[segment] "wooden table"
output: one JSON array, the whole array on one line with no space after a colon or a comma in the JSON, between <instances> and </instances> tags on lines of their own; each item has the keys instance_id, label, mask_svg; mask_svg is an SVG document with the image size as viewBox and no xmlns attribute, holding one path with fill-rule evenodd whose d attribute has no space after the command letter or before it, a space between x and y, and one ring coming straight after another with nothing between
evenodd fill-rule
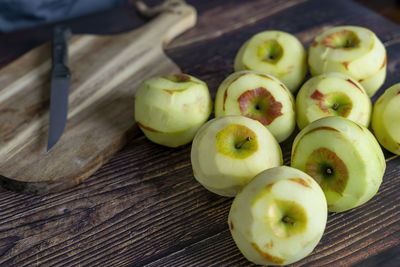
<instances>
[{"instance_id":1,"label":"wooden table","mask_svg":"<svg viewBox=\"0 0 400 267\"><path fill-rule=\"evenodd\" d=\"M251 265L240 253L231 238L226 220L232 199L218 196L207 191L193 179L190 161L190 145L175 149L166 148L150 143L142 134L138 134L127 146L118 153L94 175L82 184L62 192L40 196L22 194L0 189L0 266L56 266L60 265L121 266L125 265L140 266L236 266ZM388 1L390 8L374 1L360 0L395 21L393 23L354 2L343 0L331 1L309 0L284 1L264 0L242 1L238 0L210 1L188 1L198 9L199 17L197 26L172 42L165 50L184 71L207 82L213 97L219 84L233 69L234 55L242 43L252 35L265 29L278 29L294 33L307 48L315 35L333 25L354 24L368 27L376 33L386 46L388 54L388 75L383 89L400 81L400 34L398 1ZM350 266L400 266L400 159L385 151L387 159L387 168L382 185L377 195L365 205L347 212L329 215L327 228L321 241L312 254L292 266ZM126 7L68 21L75 32L110 33L120 32L145 23L137 17L132 7ZM0 36L0 65L5 64L33 47L50 39L50 25ZM289 162L292 138L282 144L286 166ZM372 100L382 93L383 88Z\"/></svg>"}]
</instances>

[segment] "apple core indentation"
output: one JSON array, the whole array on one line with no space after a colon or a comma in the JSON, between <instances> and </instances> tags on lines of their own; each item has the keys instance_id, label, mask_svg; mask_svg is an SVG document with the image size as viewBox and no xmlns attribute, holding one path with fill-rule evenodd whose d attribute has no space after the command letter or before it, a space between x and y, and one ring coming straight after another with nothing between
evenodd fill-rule
<instances>
[{"instance_id":1,"label":"apple core indentation","mask_svg":"<svg viewBox=\"0 0 400 267\"><path fill-rule=\"evenodd\" d=\"M258 143L257 136L254 131L246 126L238 124L231 124L226 127L217 133L216 138L216 146L218 152L230 157L234 158L243 159L248 157L254 153L258 150Z\"/></svg>"},{"instance_id":2,"label":"apple core indentation","mask_svg":"<svg viewBox=\"0 0 400 267\"><path fill-rule=\"evenodd\" d=\"M275 100L274 96L266 89L262 87L259 87L254 89L248 90L241 94L238 99L239 107L242 115L247 117L253 119L257 120L264 125L268 125L272 123L276 118L282 115L282 104Z\"/></svg>"},{"instance_id":3,"label":"apple core indentation","mask_svg":"<svg viewBox=\"0 0 400 267\"><path fill-rule=\"evenodd\" d=\"M260 45L258 47L257 55L262 61L270 63L275 63L279 61L283 54L283 50L281 45L275 40L270 39L272 40L266 40Z\"/></svg>"},{"instance_id":4,"label":"apple core indentation","mask_svg":"<svg viewBox=\"0 0 400 267\"><path fill-rule=\"evenodd\" d=\"M306 173L315 179L324 191L332 191L342 195L346 187L349 177L349 173L348 169L346 165L339 157L336 153L329 149L324 147L320 147L312 152L308 158L306 164Z\"/></svg>"},{"instance_id":5,"label":"apple core indentation","mask_svg":"<svg viewBox=\"0 0 400 267\"><path fill-rule=\"evenodd\" d=\"M280 199L276 199L271 202L267 208L267 221L273 233L277 236L281 238L287 238L291 236L296 235L306 230L307 220L307 215L303 207L299 204L294 201L284 200Z\"/></svg>"},{"instance_id":6,"label":"apple core indentation","mask_svg":"<svg viewBox=\"0 0 400 267\"><path fill-rule=\"evenodd\" d=\"M318 105L321 110L325 113L331 115L346 117L349 115L353 107L353 103L349 96L344 93L340 92L333 92L325 94L322 93L317 89L311 96L312 99L318 101Z\"/></svg>"},{"instance_id":7,"label":"apple core indentation","mask_svg":"<svg viewBox=\"0 0 400 267\"><path fill-rule=\"evenodd\" d=\"M360 44L360 40L355 32L348 30L343 30L335 32L334 32L325 36L325 37L321 42L321 44L327 47L334 49L350 49L358 47Z\"/></svg>"}]
</instances>

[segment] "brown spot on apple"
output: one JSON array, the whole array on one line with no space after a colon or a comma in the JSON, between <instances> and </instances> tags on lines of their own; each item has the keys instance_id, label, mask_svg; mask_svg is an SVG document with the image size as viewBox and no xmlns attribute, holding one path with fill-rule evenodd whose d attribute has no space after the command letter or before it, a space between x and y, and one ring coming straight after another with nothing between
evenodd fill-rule
<instances>
[{"instance_id":1,"label":"brown spot on apple","mask_svg":"<svg viewBox=\"0 0 400 267\"><path fill-rule=\"evenodd\" d=\"M301 178L291 178L288 180L299 184L305 187L311 188L310 184L303 179Z\"/></svg>"},{"instance_id":2,"label":"brown spot on apple","mask_svg":"<svg viewBox=\"0 0 400 267\"><path fill-rule=\"evenodd\" d=\"M138 122L136 122L139 127L148 131L156 133L162 133L162 132L152 128L144 125L137 121Z\"/></svg>"},{"instance_id":3,"label":"brown spot on apple","mask_svg":"<svg viewBox=\"0 0 400 267\"><path fill-rule=\"evenodd\" d=\"M165 89L162 90L168 93L168 94L173 95L175 92L175 90Z\"/></svg>"},{"instance_id":4,"label":"brown spot on apple","mask_svg":"<svg viewBox=\"0 0 400 267\"><path fill-rule=\"evenodd\" d=\"M342 63L342 64L345 68L346 69L348 70L348 66L350 63L346 61L345 61L343 62Z\"/></svg>"},{"instance_id":5,"label":"brown spot on apple","mask_svg":"<svg viewBox=\"0 0 400 267\"><path fill-rule=\"evenodd\" d=\"M284 260L281 258L270 254L261 250L259 246L256 243L252 242L251 244L256 251L266 260L276 264L283 264Z\"/></svg>"},{"instance_id":6,"label":"brown spot on apple","mask_svg":"<svg viewBox=\"0 0 400 267\"><path fill-rule=\"evenodd\" d=\"M381 96L380 99L379 97L375 104L375 106L378 105L380 105L383 101L384 100Z\"/></svg>"},{"instance_id":7,"label":"brown spot on apple","mask_svg":"<svg viewBox=\"0 0 400 267\"><path fill-rule=\"evenodd\" d=\"M312 47L316 47L318 44L318 42L317 41L313 41L312 43Z\"/></svg>"},{"instance_id":8,"label":"brown spot on apple","mask_svg":"<svg viewBox=\"0 0 400 267\"><path fill-rule=\"evenodd\" d=\"M179 82L187 82L191 79L190 78L188 75L182 74L175 74L176 81Z\"/></svg>"},{"instance_id":9,"label":"brown spot on apple","mask_svg":"<svg viewBox=\"0 0 400 267\"><path fill-rule=\"evenodd\" d=\"M364 131L364 128L359 125L358 123L354 122L355 125L363 131Z\"/></svg>"},{"instance_id":10,"label":"brown spot on apple","mask_svg":"<svg viewBox=\"0 0 400 267\"><path fill-rule=\"evenodd\" d=\"M397 95L400 95L400 89L397 93Z\"/></svg>"},{"instance_id":11,"label":"brown spot on apple","mask_svg":"<svg viewBox=\"0 0 400 267\"><path fill-rule=\"evenodd\" d=\"M230 230L234 230L234 225L231 220L230 225Z\"/></svg>"},{"instance_id":12,"label":"brown spot on apple","mask_svg":"<svg viewBox=\"0 0 400 267\"><path fill-rule=\"evenodd\" d=\"M311 98L318 101L318 105L320 109L324 112L328 114L330 114L330 112L328 108L324 104L325 99L323 94L322 94L317 88L311 96Z\"/></svg>"},{"instance_id":13,"label":"brown spot on apple","mask_svg":"<svg viewBox=\"0 0 400 267\"><path fill-rule=\"evenodd\" d=\"M258 73L256 75L261 77L269 79L270 80L274 80L269 76L264 74Z\"/></svg>"},{"instance_id":14,"label":"brown spot on apple","mask_svg":"<svg viewBox=\"0 0 400 267\"><path fill-rule=\"evenodd\" d=\"M292 105L292 109L295 113L295 102L293 98L290 98Z\"/></svg>"},{"instance_id":15,"label":"brown spot on apple","mask_svg":"<svg viewBox=\"0 0 400 267\"><path fill-rule=\"evenodd\" d=\"M340 131L334 128L327 126L319 126L321 127L317 127L311 130L304 135L306 135L316 131L323 130L333 131L340 132Z\"/></svg>"},{"instance_id":16,"label":"brown spot on apple","mask_svg":"<svg viewBox=\"0 0 400 267\"><path fill-rule=\"evenodd\" d=\"M226 89L225 90L223 98L223 111L225 111L225 105L227 97L227 94L228 88Z\"/></svg>"},{"instance_id":17,"label":"brown spot on apple","mask_svg":"<svg viewBox=\"0 0 400 267\"><path fill-rule=\"evenodd\" d=\"M282 104L275 100L274 96L264 87L259 87L254 89L248 90L241 94L237 100L239 104L240 110L242 115L259 121L264 125L268 125L272 123L276 118L282 115Z\"/></svg>"},{"instance_id":18,"label":"brown spot on apple","mask_svg":"<svg viewBox=\"0 0 400 267\"><path fill-rule=\"evenodd\" d=\"M291 94L291 93L283 83L278 84L281 85L279 86L283 88L281 89L283 89L289 93Z\"/></svg>"},{"instance_id":19,"label":"brown spot on apple","mask_svg":"<svg viewBox=\"0 0 400 267\"><path fill-rule=\"evenodd\" d=\"M321 127L317 127L304 134L297 143L299 143L302 138L303 138L307 135L316 131L323 130L333 131L340 132L340 131L334 128L326 126L319 126ZM291 161L293 164L293 159L294 159L297 152L297 150L298 146L295 146L291 157Z\"/></svg>"},{"instance_id":20,"label":"brown spot on apple","mask_svg":"<svg viewBox=\"0 0 400 267\"><path fill-rule=\"evenodd\" d=\"M346 79L346 81L350 83L360 90L362 93L365 93L355 82L350 79Z\"/></svg>"},{"instance_id":21,"label":"brown spot on apple","mask_svg":"<svg viewBox=\"0 0 400 267\"><path fill-rule=\"evenodd\" d=\"M242 73L240 74L232 80L226 88L224 92L223 101L223 111L225 111L225 103L227 98L228 92L229 87L235 82L243 76L247 75L249 73Z\"/></svg>"},{"instance_id":22,"label":"brown spot on apple","mask_svg":"<svg viewBox=\"0 0 400 267\"><path fill-rule=\"evenodd\" d=\"M381 66L380 65L380 69L384 68L385 67L387 62L387 57L385 53L385 56Z\"/></svg>"},{"instance_id":23,"label":"brown spot on apple","mask_svg":"<svg viewBox=\"0 0 400 267\"><path fill-rule=\"evenodd\" d=\"M164 78L173 82L180 83L186 82L190 81L190 76L185 74L179 73L181 74L177 74L164 76Z\"/></svg>"},{"instance_id":24,"label":"brown spot on apple","mask_svg":"<svg viewBox=\"0 0 400 267\"><path fill-rule=\"evenodd\" d=\"M311 96L312 99L320 101L321 100L323 100L324 95L317 89L316 89Z\"/></svg>"},{"instance_id":25,"label":"brown spot on apple","mask_svg":"<svg viewBox=\"0 0 400 267\"><path fill-rule=\"evenodd\" d=\"M363 79L359 79L358 82L361 83L365 80Z\"/></svg>"},{"instance_id":26,"label":"brown spot on apple","mask_svg":"<svg viewBox=\"0 0 400 267\"><path fill-rule=\"evenodd\" d=\"M272 240L271 240L263 246L267 249L272 249L274 244Z\"/></svg>"},{"instance_id":27,"label":"brown spot on apple","mask_svg":"<svg viewBox=\"0 0 400 267\"><path fill-rule=\"evenodd\" d=\"M243 64L242 66L244 70L251 70L251 68L244 63Z\"/></svg>"},{"instance_id":28,"label":"brown spot on apple","mask_svg":"<svg viewBox=\"0 0 400 267\"><path fill-rule=\"evenodd\" d=\"M243 76L248 75L248 73L244 72L246 73L242 73L238 75L238 76L233 79L227 87L227 88Z\"/></svg>"}]
</instances>

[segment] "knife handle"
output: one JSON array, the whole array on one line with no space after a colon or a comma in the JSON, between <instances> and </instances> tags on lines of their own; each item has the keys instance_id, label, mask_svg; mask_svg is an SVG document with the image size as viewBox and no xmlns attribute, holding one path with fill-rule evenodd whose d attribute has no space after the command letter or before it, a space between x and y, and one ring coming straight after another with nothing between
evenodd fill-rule
<instances>
[{"instance_id":1,"label":"knife handle","mask_svg":"<svg viewBox=\"0 0 400 267\"><path fill-rule=\"evenodd\" d=\"M53 32L52 49L52 66L56 76L61 76L65 77L70 75L69 71L66 65L68 57L68 40L71 34L70 30L67 26L63 25L59 25L54 28Z\"/></svg>"}]
</instances>

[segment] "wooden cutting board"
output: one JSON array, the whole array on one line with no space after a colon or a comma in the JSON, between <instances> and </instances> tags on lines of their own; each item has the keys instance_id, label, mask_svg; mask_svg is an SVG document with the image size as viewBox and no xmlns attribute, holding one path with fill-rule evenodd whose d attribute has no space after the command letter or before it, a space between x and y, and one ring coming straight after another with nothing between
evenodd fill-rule
<instances>
[{"instance_id":1,"label":"wooden cutting board","mask_svg":"<svg viewBox=\"0 0 400 267\"><path fill-rule=\"evenodd\" d=\"M190 159L191 144L175 149L166 148L150 142L141 134L137 134L124 150L117 154L104 166L81 185L46 196L33 196L0 189L0 266L145 266L149 267L180 266L255 266L244 258L232 239L227 221L232 199L219 196L208 191L194 179ZM189 0L195 5L199 15L196 27L177 38L168 47L167 53L184 71L206 81L213 97L221 81L232 72L234 58L242 43L255 34L266 29L279 29L295 34L307 49L315 36L323 30L336 25L358 25L368 27L376 33L386 46L388 58L388 74L385 84L373 100L392 84L400 81L400 27L352 1L344 0L327 1L309 0L278 1L274 0L233 0L217 1ZM376 196L362 206L344 213L331 213L322 239L313 253L290 267L351 266L373 267L398 266L400 258L400 159L386 153L387 168L383 182ZM122 7L114 11L72 20L70 25L79 29L80 25L87 23L86 31L102 32L126 29L136 22L125 18L131 12ZM31 47L29 36L46 36L46 27L33 30L0 36L0 63L19 51ZM290 153L294 136L282 144L285 164L290 166ZM379 10L389 9L400 24L398 9L393 0L384 5ZM20 40L26 40L20 47L12 45Z\"/></svg>"},{"instance_id":2,"label":"wooden cutting board","mask_svg":"<svg viewBox=\"0 0 400 267\"><path fill-rule=\"evenodd\" d=\"M0 173L3 186L20 191L42 193L57 191L81 182L87 178L112 157L132 136L137 130L134 119L134 95L141 81L151 76L171 74L180 72L180 68L163 53L163 46L175 37L194 25L196 20L196 10L192 7L180 2L177 4L163 5L163 11L155 18L140 28L125 34L106 36L85 35L73 36L69 41L69 50L68 65L71 71L71 85L70 89L68 118L63 135L50 152L46 153L49 112L51 53L51 44L45 44L29 52L0 70Z\"/></svg>"}]
</instances>

